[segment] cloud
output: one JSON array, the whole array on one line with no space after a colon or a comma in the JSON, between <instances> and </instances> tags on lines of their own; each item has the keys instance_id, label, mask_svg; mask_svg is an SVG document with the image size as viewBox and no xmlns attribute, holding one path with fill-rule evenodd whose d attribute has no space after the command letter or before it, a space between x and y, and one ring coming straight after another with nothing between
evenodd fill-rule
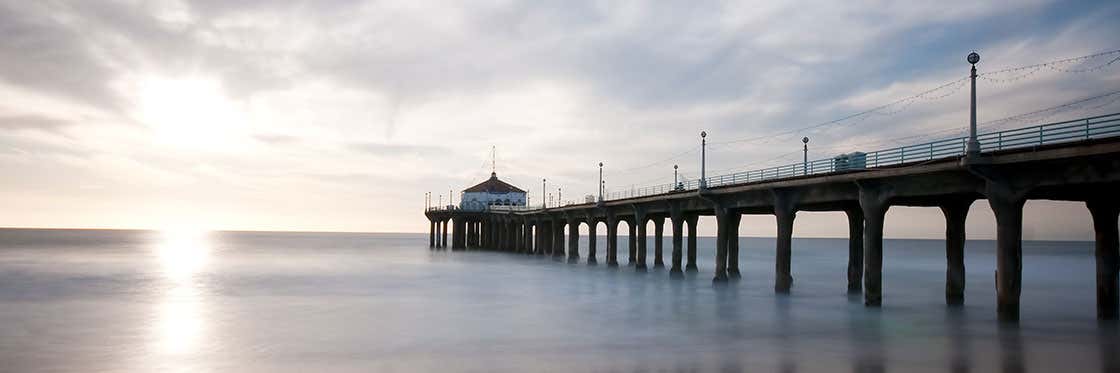
<instances>
[{"instance_id":1,"label":"cloud","mask_svg":"<svg viewBox=\"0 0 1120 373\"><path fill-rule=\"evenodd\" d=\"M20 115L18 116L0 116L0 128L8 130L20 130L24 129L37 130L47 132L57 132L62 128L70 124L68 121L39 115Z\"/></svg>"},{"instance_id":2,"label":"cloud","mask_svg":"<svg viewBox=\"0 0 1120 373\"><path fill-rule=\"evenodd\" d=\"M112 222L145 222L101 207L105 203L164 206L168 197L188 205L211 206L213 213L193 212L201 220L230 222L230 229L272 227L274 216L310 214L323 217L283 220L351 230L421 229L425 226L408 196L471 185L489 174L489 150L498 147L498 174L517 185L535 185L543 177L573 195L596 190L598 162L603 161L610 189L670 181L674 163L683 175L698 176L697 133L709 131L708 170L734 170L792 161L802 136L810 136L813 156L891 145L893 140L961 127L967 106L962 91L936 100L921 100L892 115L877 115L784 136L767 137L862 111L965 75L964 53L979 48L985 70L1114 49L1120 5L1103 2L1020 1L1013 4L967 1L889 3L853 1L659 3L571 1L487 1L439 4L410 1L138 1L0 2L0 143L0 167L27 181L9 194L30 193L35 185L56 184L58 194L81 195L89 191L65 188L97 181L99 194L83 203ZM1048 72L1014 84L981 84L982 121L1049 106L1119 86L1118 68L1085 75ZM347 220L376 205L388 218ZM0 224L19 225L19 212L0 215ZM143 82L180 82L142 91ZM176 93L204 82L193 96ZM203 106L222 109L223 115L199 112ZM155 107L163 115L137 115ZM58 224L89 225L90 219ZM765 136L761 141L725 142ZM292 202L292 196L317 196Z\"/></svg>"},{"instance_id":3,"label":"cloud","mask_svg":"<svg viewBox=\"0 0 1120 373\"><path fill-rule=\"evenodd\" d=\"M349 148L368 154L379 156L401 157L418 155L428 153L432 153L447 149L434 146L397 144L375 143L355 143L349 144Z\"/></svg>"}]
</instances>

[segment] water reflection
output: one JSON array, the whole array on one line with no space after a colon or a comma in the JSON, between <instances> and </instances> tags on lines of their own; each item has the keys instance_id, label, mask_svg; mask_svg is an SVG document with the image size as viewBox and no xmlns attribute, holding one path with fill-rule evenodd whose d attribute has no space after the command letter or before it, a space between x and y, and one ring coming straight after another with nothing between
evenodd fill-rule
<instances>
[{"instance_id":1,"label":"water reflection","mask_svg":"<svg viewBox=\"0 0 1120 373\"><path fill-rule=\"evenodd\" d=\"M953 307L947 309L945 321L948 329L948 340L950 352L949 361L949 371L955 373L967 373L971 372L972 360L970 354L971 349L970 336L967 329L964 324L966 320L965 307Z\"/></svg>"},{"instance_id":2,"label":"water reflection","mask_svg":"<svg viewBox=\"0 0 1120 373\"><path fill-rule=\"evenodd\" d=\"M0 371L227 371L250 372L299 371L442 371L515 372L535 369L559 371L800 372L859 372L1120 371L1116 329L1103 327L1093 318L1094 298L1062 295L1091 293L1095 282L1092 249L1036 257L1031 263L1047 269L1072 267L1091 275L1078 277L1041 270L1027 272L1024 299L1031 302L1023 329L1001 330L995 320L994 289L979 286L967 307L945 308L939 284L945 268L941 241L894 256L889 305L882 309L864 308L861 295L843 296L847 240L806 241L809 249L793 251L799 275L797 290L786 296L771 291L773 252L759 250L743 263L743 281L712 288L710 260L676 280L658 268L642 275L627 267L559 265L548 256L517 256L485 252L427 251L427 237L333 234L204 234L180 231L159 234L128 232L92 232L100 246L91 247L72 237L53 238L55 249L2 249L6 241L0 231L0 317L10 322L0 323ZM985 263L995 263L993 248L970 257Z\"/></svg>"},{"instance_id":3,"label":"water reflection","mask_svg":"<svg viewBox=\"0 0 1120 373\"><path fill-rule=\"evenodd\" d=\"M1012 373L1021 373L1026 371L1023 358L1024 356L1022 338L1021 338L1019 326L1011 324L1004 324L999 327L998 337L999 336L1001 372Z\"/></svg>"},{"instance_id":4,"label":"water reflection","mask_svg":"<svg viewBox=\"0 0 1120 373\"><path fill-rule=\"evenodd\" d=\"M848 313L849 327L848 335L851 340L851 347L855 348L852 358L852 372L886 372L885 355L883 340L883 322L879 308L862 310L866 312Z\"/></svg>"},{"instance_id":5,"label":"water reflection","mask_svg":"<svg viewBox=\"0 0 1120 373\"><path fill-rule=\"evenodd\" d=\"M1102 321L1097 336L1097 341L1099 348L1100 365L1101 372L1120 372L1120 354L1116 353L1120 350L1120 324L1116 321Z\"/></svg>"},{"instance_id":6,"label":"water reflection","mask_svg":"<svg viewBox=\"0 0 1120 373\"><path fill-rule=\"evenodd\" d=\"M152 348L157 354L175 356L195 352L205 331L205 289L198 277L206 268L209 262L211 251L208 232L183 231L169 231L160 233L159 240L153 245L154 255L158 262L161 280L160 285L155 288L159 293L151 326L154 339Z\"/></svg>"}]
</instances>

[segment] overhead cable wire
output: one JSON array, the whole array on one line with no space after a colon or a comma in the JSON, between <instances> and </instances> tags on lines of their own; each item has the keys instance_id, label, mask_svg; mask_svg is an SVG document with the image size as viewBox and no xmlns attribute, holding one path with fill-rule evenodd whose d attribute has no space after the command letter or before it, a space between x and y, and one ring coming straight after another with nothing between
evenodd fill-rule
<instances>
[{"instance_id":1,"label":"overhead cable wire","mask_svg":"<svg viewBox=\"0 0 1120 373\"><path fill-rule=\"evenodd\" d=\"M1076 62L1080 62L1099 57L1117 54L1120 55L1120 49L1108 51L1087 55L1062 59L1029 65L1001 69L978 74L978 76L983 76L1000 74L1010 72L1014 72L1031 69L1038 69L1043 67L1054 68L1054 66ZM1104 64L1080 71L1068 69L1057 71L1070 72L1086 72L1098 70L1108 66L1120 60L1120 56Z\"/></svg>"},{"instance_id":2,"label":"overhead cable wire","mask_svg":"<svg viewBox=\"0 0 1120 373\"><path fill-rule=\"evenodd\" d=\"M798 133L843 122L853 118L859 117L891 107L907 101L922 97L934 92L951 87L956 84L966 81L969 77L964 77L940 85L917 94L893 101L893 102L831 120L803 127L788 130L773 134L719 142L713 142L716 144L726 144L751 142Z\"/></svg>"},{"instance_id":3,"label":"overhead cable wire","mask_svg":"<svg viewBox=\"0 0 1120 373\"><path fill-rule=\"evenodd\" d=\"M1024 119L1043 120L1059 113L1088 108L1089 109L1097 109L1108 106L1120 99L1120 90L1117 90L1098 95L1081 99L1060 105L1038 110L990 121L988 121L978 124L978 127L993 128L1004 126L1010 123L1018 123ZM1089 107L1083 105L1093 101L1109 97L1113 99L1109 101L1105 101L1105 104ZM1039 116L1043 114L1050 114L1040 118Z\"/></svg>"},{"instance_id":4,"label":"overhead cable wire","mask_svg":"<svg viewBox=\"0 0 1120 373\"><path fill-rule=\"evenodd\" d=\"M700 145L697 145L687 150L668 157L652 162L633 167L626 168L618 170L612 170L611 174L615 175L631 173L640 170L648 168L681 158L682 157L689 154L694 153L700 149Z\"/></svg>"},{"instance_id":5,"label":"overhead cable wire","mask_svg":"<svg viewBox=\"0 0 1120 373\"><path fill-rule=\"evenodd\" d=\"M956 93L962 88L967 85L968 77L964 77L943 84L928 90L869 109L828 121L767 135L717 142L712 144L726 144L755 142L768 139L800 133L844 122L857 117L865 117L871 114L892 115L902 111L913 104L919 98L929 100L941 99ZM1009 68L977 74L982 78L997 82L1005 82L1019 80L1031 75L1043 68L1049 68L1064 72L1079 73L1096 71L1114 64L1120 60L1120 49L1029 65ZM1093 67L1082 69L1065 69L1058 66L1077 62L1081 62L1100 57L1118 55L1105 63ZM991 77L994 75L1029 70L1030 72L1021 76L1003 79ZM942 95L929 95L932 93L947 89ZM895 107L889 111L885 109Z\"/></svg>"}]
</instances>

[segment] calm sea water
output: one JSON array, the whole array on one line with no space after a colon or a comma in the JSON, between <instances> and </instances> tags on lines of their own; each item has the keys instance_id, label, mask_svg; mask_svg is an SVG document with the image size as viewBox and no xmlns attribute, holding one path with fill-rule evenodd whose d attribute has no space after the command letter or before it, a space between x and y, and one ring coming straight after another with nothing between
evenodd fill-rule
<instances>
[{"instance_id":1,"label":"calm sea water","mask_svg":"<svg viewBox=\"0 0 1120 373\"><path fill-rule=\"evenodd\" d=\"M580 371L655 372L748 371L808 372L861 371L920 372L1056 371L1083 372L1120 370L1116 326L1095 321L1095 266L1090 242L1025 242L1022 325L1002 328L995 320L994 257L991 241L970 241L966 249L967 280L966 307L955 309L944 307L944 243L934 240L888 240L885 244L883 309L865 309L860 298L846 295L846 239L794 239L793 248L794 293L784 296L773 294L773 238L743 238L743 280L723 288L711 285L713 238L700 239L700 272L674 281L662 268L639 274L629 267L611 268L550 258L483 252L429 251L426 235L390 234L226 233L201 234L122 231L0 229L0 371L222 372L415 371L467 372Z\"/></svg>"}]
</instances>

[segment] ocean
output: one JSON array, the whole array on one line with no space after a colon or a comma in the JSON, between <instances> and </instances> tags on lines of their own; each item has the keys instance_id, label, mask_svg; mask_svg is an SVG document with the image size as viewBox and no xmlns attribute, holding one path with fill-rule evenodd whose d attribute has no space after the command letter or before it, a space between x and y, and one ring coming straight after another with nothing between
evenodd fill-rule
<instances>
[{"instance_id":1,"label":"ocean","mask_svg":"<svg viewBox=\"0 0 1120 373\"><path fill-rule=\"evenodd\" d=\"M970 240L966 246L967 287L964 307L948 308L944 300L945 262L943 240L885 240L882 309L864 308L861 297L846 292L847 239L793 239L793 285L790 295L773 293L774 243L773 238L741 238L742 279L724 286L712 286L714 238L699 240L698 271L674 280L665 268L653 268L643 273L627 266L626 234L620 234L620 268L605 266L605 242L599 242L599 265L587 265L585 237L581 238L582 258L578 263L559 258L479 251L432 251L427 246L427 234L390 234L0 229L0 371L7 372L652 372L999 372L1120 372L1120 341L1115 323L1099 323L1095 317L1095 264L1092 242L1024 242L1021 323L1014 327L996 322L994 278L994 241Z\"/></svg>"}]
</instances>

